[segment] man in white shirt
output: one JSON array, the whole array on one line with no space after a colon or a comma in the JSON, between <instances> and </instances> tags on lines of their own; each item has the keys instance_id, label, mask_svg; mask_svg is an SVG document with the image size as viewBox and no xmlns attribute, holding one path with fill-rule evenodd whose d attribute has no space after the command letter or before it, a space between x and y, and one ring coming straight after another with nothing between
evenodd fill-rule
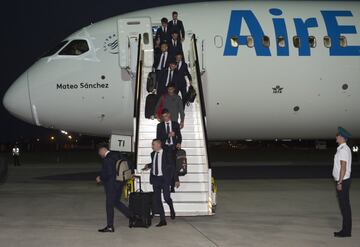
<instances>
[{"instance_id":1,"label":"man in white shirt","mask_svg":"<svg viewBox=\"0 0 360 247\"><path fill-rule=\"evenodd\" d=\"M334 232L334 237L351 237L352 223L351 209L349 196L349 192L351 181L351 174L352 154L350 149L346 142L352 136L343 128L339 126L338 131L336 137L336 141L339 145L336 153L334 158L333 175L336 184L336 188L337 196L341 212L343 219L342 226L342 230L338 232Z\"/></svg>"},{"instance_id":2,"label":"man in white shirt","mask_svg":"<svg viewBox=\"0 0 360 247\"><path fill-rule=\"evenodd\" d=\"M146 165L143 170L150 170L150 182L153 186L154 194L155 211L160 214L160 221L157 227L159 227L167 225L165 214L162 201L161 194L162 193L164 198L170 209L170 213L171 219L175 219L175 211L173 206L173 202L170 195L170 182L175 175L176 187L180 187L179 179L175 172L175 165L170 153L166 150L162 148L161 139L154 139L152 143L152 147L153 151L151 154L151 158L152 162Z\"/></svg>"}]
</instances>

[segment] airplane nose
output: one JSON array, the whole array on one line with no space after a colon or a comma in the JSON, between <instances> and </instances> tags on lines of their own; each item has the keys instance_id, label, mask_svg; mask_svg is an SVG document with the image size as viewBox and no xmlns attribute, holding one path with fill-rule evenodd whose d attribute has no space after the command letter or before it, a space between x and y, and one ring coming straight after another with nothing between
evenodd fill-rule
<instances>
[{"instance_id":1,"label":"airplane nose","mask_svg":"<svg viewBox=\"0 0 360 247\"><path fill-rule=\"evenodd\" d=\"M25 72L15 81L7 91L3 99L3 104L6 109L13 115L18 118L29 123L33 123L33 119L31 109L29 89L27 74L27 72Z\"/></svg>"}]
</instances>

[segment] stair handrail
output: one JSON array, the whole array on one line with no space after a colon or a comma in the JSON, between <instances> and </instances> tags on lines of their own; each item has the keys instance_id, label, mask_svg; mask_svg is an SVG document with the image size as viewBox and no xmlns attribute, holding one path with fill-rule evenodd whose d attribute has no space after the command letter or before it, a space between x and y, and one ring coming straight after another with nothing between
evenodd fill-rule
<instances>
[{"instance_id":1,"label":"stair handrail","mask_svg":"<svg viewBox=\"0 0 360 247\"><path fill-rule=\"evenodd\" d=\"M138 154L139 136L140 112L141 100L142 72L143 62L141 56L141 34L139 34L138 43L137 63L135 88L134 103L134 110L133 114L134 126L134 169L138 168L137 167L137 156Z\"/></svg>"},{"instance_id":2,"label":"stair handrail","mask_svg":"<svg viewBox=\"0 0 360 247\"><path fill-rule=\"evenodd\" d=\"M193 34L191 39L195 42L192 42L194 47L195 59L194 64L195 62L195 67L197 79L198 89L200 102L200 106L202 114L202 125L204 134L205 144L207 155L206 155L208 166L208 168L211 168L210 161L208 156L209 152L208 141L207 128L206 111L205 100L203 92L203 87L202 83L201 72L199 63L199 59L197 47L197 39L195 34Z\"/></svg>"}]
</instances>

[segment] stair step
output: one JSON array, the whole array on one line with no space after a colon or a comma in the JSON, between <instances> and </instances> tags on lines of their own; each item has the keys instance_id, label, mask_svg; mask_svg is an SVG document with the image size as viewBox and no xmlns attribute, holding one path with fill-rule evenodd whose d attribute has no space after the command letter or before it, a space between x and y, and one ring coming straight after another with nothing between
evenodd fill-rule
<instances>
[{"instance_id":1,"label":"stair step","mask_svg":"<svg viewBox=\"0 0 360 247\"><path fill-rule=\"evenodd\" d=\"M207 162L206 157L201 155L202 156L195 156L187 155L187 160L189 163L202 164ZM137 158L138 163L146 164L151 162L151 158L150 155L138 155L138 160Z\"/></svg>"},{"instance_id":2,"label":"stair step","mask_svg":"<svg viewBox=\"0 0 360 247\"><path fill-rule=\"evenodd\" d=\"M204 138L203 134L201 133L182 133L182 139L185 140L203 140ZM154 140L152 139L156 138L156 131L152 132L154 133L150 133L144 132L146 133L140 132L139 135L139 139L142 140Z\"/></svg>"},{"instance_id":3,"label":"stair step","mask_svg":"<svg viewBox=\"0 0 360 247\"><path fill-rule=\"evenodd\" d=\"M184 148L185 152L186 150L187 155L206 155L206 149L204 148ZM138 155L142 155L140 156L146 155L150 155L151 151L152 153L152 148L148 147L144 148L139 148L138 151Z\"/></svg>"},{"instance_id":4,"label":"stair step","mask_svg":"<svg viewBox=\"0 0 360 247\"><path fill-rule=\"evenodd\" d=\"M179 188L174 190L177 191L188 192L199 191L206 191L210 188L208 188L208 183L206 182L195 182L197 183L191 182L193 183L182 182ZM146 192L148 191L152 191L153 187L152 186L149 182L144 182L146 181L142 182L142 190Z\"/></svg>"},{"instance_id":5,"label":"stair step","mask_svg":"<svg viewBox=\"0 0 360 247\"><path fill-rule=\"evenodd\" d=\"M191 173L184 176L179 177L180 182L187 182L192 183L203 182L207 182L209 178L207 177L210 176L206 173ZM142 176L142 181L145 182L149 182L150 178L150 177L149 173L145 174L145 172Z\"/></svg>"},{"instance_id":6,"label":"stair step","mask_svg":"<svg viewBox=\"0 0 360 247\"><path fill-rule=\"evenodd\" d=\"M190 148L205 147L205 144L203 140L183 140L182 143L182 148L187 149L185 148ZM139 140L139 147L151 147L151 141L149 140Z\"/></svg>"},{"instance_id":7,"label":"stair step","mask_svg":"<svg viewBox=\"0 0 360 247\"><path fill-rule=\"evenodd\" d=\"M188 164L187 169L188 173L204 173L208 172L208 166L205 164ZM137 170L140 171L144 168L145 164L138 164L137 166Z\"/></svg>"}]
</instances>

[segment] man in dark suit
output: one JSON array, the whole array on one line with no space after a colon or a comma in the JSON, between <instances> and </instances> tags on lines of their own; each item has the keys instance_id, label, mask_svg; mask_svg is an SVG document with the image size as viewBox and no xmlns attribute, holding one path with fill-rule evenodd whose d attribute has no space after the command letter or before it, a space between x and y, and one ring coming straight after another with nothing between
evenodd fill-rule
<instances>
[{"instance_id":1,"label":"man in dark suit","mask_svg":"<svg viewBox=\"0 0 360 247\"><path fill-rule=\"evenodd\" d=\"M168 26L168 19L164 17L164 18L161 19L161 27L158 28L156 32L155 38L160 40L161 43L166 42L168 42L171 38L170 34L171 34L170 30Z\"/></svg>"},{"instance_id":2,"label":"man in dark suit","mask_svg":"<svg viewBox=\"0 0 360 247\"><path fill-rule=\"evenodd\" d=\"M172 59L174 59L176 54L179 52L183 52L182 44L179 40L179 35L177 31L176 30L172 32L171 37L172 37L170 41L169 39L168 46L168 48L169 54Z\"/></svg>"},{"instance_id":3,"label":"man in dark suit","mask_svg":"<svg viewBox=\"0 0 360 247\"><path fill-rule=\"evenodd\" d=\"M159 71L158 82L158 86L157 93L158 95L162 95L166 93L167 91L167 86L174 83L175 84L174 82L179 79L176 70L176 64L175 60L170 60L169 62L169 66L167 69L163 69L160 73Z\"/></svg>"},{"instance_id":4,"label":"man in dark suit","mask_svg":"<svg viewBox=\"0 0 360 247\"><path fill-rule=\"evenodd\" d=\"M106 207L107 221L107 225L104 229L99 229L99 232L114 232L114 207L115 207L128 218L129 216L129 211L128 207L123 204L120 200L122 194L122 190L125 182L116 181L116 162L122 158L119 154L109 151L108 143L100 143L98 146L98 153L102 159L102 166L100 176L96 177L96 181L99 185L101 183L104 185L106 197Z\"/></svg>"},{"instance_id":5,"label":"man in dark suit","mask_svg":"<svg viewBox=\"0 0 360 247\"><path fill-rule=\"evenodd\" d=\"M171 219L175 219L175 212L170 194L170 182L175 175L176 185L179 188L180 184L178 177L175 172L175 165L170 153L161 147L161 140L155 138L152 143L152 147L153 151L151 154L152 163L146 165L143 170L150 170L150 183L153 185L155 209L160 215L160 221L157 227L159 227L167 225L164 209L162 201L161 193L163 193L164 199L168 205L170 209L170 213Z\"/></svg>"},{"instance_id":6,"label":"man in dark suit","mask_svg":"<svg viewBox=\"0 0 360 247\"><path fill-rule=\"evenodd\" d=\"M192 77L190 73L189 74L188 66L184 60L183 59L183 54L182 52L178 52L176 55L176 60L177 66L176 70L177 78L177 82L176 80L177 86L176 84L177 92L175 93L181 92L181 94L184 104L184 109L185 107L185 96L187 92L187 84L185 76L186 77L187 77L190 83L191 86L192 82Z\"/></svg>"},{"instance_id":7,"label":"man in dark suit","mask_svg":"<svg viewBox=\"0 0 360 247\"><path fill-rule=\"evenodd\" d=\"M169 63L170 57L168 53L168 45L166 42L162 42L164 43L161 43L160 48L161 52L157 54L155 54L153 67L156 71L160 71L167 68Z\"/></svg>"},{"instance_id":8,"label":"man in dark suit","mask_svg":"<svg viewBox=\"0 0 360 247\"><path fill-rule=\"evenodd\" d=\"M177 122L171 120L171 115L168 109L164 108L162 111L162 122L160 122L157 126L157 139L161 139L163 149L167 150L171 155L173 158L175 165L176 163L176 150L181 149L182 136L181 133L180 128L180 124ZM175 177L174 177L171 182L171 192L175 192Z\"/></svg>"},{"instance_id":9,"label":"man in dark suit","mask_svg":"<svg viewBox=\"0 0 360 247\"><path fill-rule=\"evenodd\" d=\"M176 150L177 149L181 149L182 136L181 134L180 127L179 123L171 120L171 116L169 110L165 108L162 111L162 122L160 122L157 126L157 139L161 139L162 147L172 152Z\"/></svg>"},{"instance_id":10,"label":"man in dark suit","mask_svg":"<svg viewBox=\"0 0 360 247\"><path fill-rule=\"evenodd\" d=\"M168 24L169 29L172 31L176 30L180 34L179 39L180 40L183 42L185 39L185 31L183 23L181 20L178 20L178 12L174 11L173 11L172 15L172 19Z\"/></svg>"}]
</instances>

